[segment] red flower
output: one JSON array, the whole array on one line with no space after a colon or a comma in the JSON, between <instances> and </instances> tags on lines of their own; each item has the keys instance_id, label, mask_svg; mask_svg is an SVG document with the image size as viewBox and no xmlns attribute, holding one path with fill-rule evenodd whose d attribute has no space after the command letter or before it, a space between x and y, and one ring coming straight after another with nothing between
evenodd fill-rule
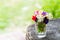
<instances>
[{"instance_id":1,"label":"red flower","mask_svg":"<svg viewBox=\"0 0 60 40\"><path fill-rule=\"evenodd\" d=\"M36 16L32 16L32 20L35 21L36 21Z\"/></svg>"}]
</instances>

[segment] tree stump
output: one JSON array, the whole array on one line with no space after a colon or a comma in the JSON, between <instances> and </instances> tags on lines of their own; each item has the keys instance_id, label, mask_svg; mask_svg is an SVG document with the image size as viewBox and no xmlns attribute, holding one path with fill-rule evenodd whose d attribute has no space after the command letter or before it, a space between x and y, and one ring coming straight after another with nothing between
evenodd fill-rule
<instances>
[{"instance_id":1,"label":"tree stump","mask_svg":"<svg viewBox=\"0 0 60 40\"><path fill-rule=\"evenodd\" d=\"M37 35L35 28L35 24L29 25L27 29L26 38L26 40L60 40L60 19L56 19L54 20L50 20L48 24L47 25L46 30L47 34L46 32L46 37L42 38L38 38Z\"/></svg>"}]
</instances>

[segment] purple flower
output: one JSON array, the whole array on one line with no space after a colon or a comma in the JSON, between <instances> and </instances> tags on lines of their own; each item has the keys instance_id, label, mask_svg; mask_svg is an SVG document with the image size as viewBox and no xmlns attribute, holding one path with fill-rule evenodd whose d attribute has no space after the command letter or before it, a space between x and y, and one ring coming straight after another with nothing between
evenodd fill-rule
<instances>
[{"instance_id":1,"label":"purple flower","mask_svg":"<svg viewBox=\"0 0 60 40\"><path fill-rule=\"evenodd\" d=\"M46 14L46 12L42 12L42 15L45 16Z\"/></svg>"},{"instance_id":2,"label":"purple flower","mask_svg":"<svg viewBox=\"0 0 60 40\"><path fill-rule=\"evenodd\" d=\"M43 23L47 24L49 21L50 20L46 17L44 17Z\"/></svg>"}]
</instances>

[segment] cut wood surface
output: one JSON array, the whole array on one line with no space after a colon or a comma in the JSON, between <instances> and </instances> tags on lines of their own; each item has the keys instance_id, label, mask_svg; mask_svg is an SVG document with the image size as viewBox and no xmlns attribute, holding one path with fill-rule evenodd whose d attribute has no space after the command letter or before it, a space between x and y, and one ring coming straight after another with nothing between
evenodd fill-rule
<instances>
[{"instance_id":1,"label":"cut wood surface","mask_svg":"<svg viewBox=\"0 0 60 40\"><path fill-rule=\"evenodd\" d=\"M28 25L26 36L26 40L60 40L60 19L56 19L54 20L50 20L48 24L47 25L46 30L47 32L46 37L42 38L38 38L35 30L35 24L33 24L29 26Z\"/></svg>"}]
</instances>

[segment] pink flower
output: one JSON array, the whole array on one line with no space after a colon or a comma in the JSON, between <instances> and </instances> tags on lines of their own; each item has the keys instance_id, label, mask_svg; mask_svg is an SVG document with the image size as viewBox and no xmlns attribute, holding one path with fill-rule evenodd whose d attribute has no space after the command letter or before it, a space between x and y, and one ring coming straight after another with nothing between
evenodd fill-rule
<instances>
[{"instance_id":1,"label":"pink flower","mask_svg":"<svg viewBox=\"0 0 60 40\"><path fill-rule=\"evenodd\" d=\"M38 10L33 13L37 16L38 14L39 16L39 11Z\"/></svg>"}]
</instances>

